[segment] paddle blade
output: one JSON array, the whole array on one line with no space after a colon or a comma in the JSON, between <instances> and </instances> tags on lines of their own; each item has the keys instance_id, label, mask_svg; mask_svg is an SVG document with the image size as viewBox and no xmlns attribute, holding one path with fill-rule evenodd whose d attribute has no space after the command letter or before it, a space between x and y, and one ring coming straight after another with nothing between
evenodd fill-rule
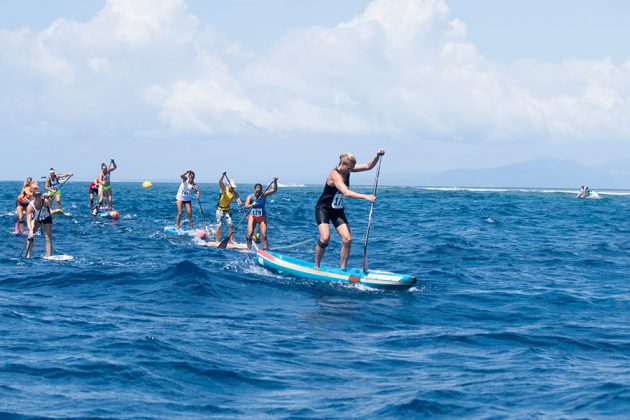
<instances>
[{"instance_id":1,"label":"paddle blade","mask_svg":"<svg viewBox=\"0 0 630 420\"><path fill-rule=\"evenodd\" d=\"M97 216L99 209L99 205L95 206L92 210L91 214L93 215L91 216Z\"/></svg>"},{"instance_id":2,"label":"paddle blade","mask_svg":"<svg viewBox=\"0 0 630 420\"><path fill-rule=\"evenodd\" d=\"M368 267L367 254L364 254L363 263L363 270L364 274L368 275Z\"/></svg>"},{"instance_id":3,"label":"paddle blade","mask_svg":"<svg viewBox=\"0 0 630 420\"><path fill-rule=\"evenodd\" d=\"M227 248L227 246L229 242L229 236L228 236L219 243L218 248L223 249Z\"/></svg>"}]
</instances>

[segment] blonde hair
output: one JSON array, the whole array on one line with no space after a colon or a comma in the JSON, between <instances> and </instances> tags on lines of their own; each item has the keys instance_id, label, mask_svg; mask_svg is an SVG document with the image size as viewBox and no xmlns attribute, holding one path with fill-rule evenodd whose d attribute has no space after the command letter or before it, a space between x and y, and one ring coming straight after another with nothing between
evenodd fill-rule
<instances>
[{"instance_id":1,"label":"blonde hair","mask_svg":"<svg viewBox=\"0 0 630 420\"><path fill-rule=\"evenodd\" d=\"M347 162L351 162L355 164L356 164L356 158L353 154L349 153L343 153L339 156L340 160L340 161Z\"/></svg>"}]
</instances>

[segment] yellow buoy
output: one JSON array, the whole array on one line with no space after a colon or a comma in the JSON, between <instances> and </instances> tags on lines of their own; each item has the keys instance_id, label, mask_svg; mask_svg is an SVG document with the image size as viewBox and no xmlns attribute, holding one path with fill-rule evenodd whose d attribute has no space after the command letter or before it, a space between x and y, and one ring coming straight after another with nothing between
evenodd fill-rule
<instances>
[{"instance_id":1,"label":"yellow buoy","mask_svg":"<svg viewBox=\"0 0 630 420\"><path fill-rule=\"evenodd\" d=\"M153 185L151 181L145 181L142 183L142 187L145 188L151 188Z\"/></svg>"}]
</instances>

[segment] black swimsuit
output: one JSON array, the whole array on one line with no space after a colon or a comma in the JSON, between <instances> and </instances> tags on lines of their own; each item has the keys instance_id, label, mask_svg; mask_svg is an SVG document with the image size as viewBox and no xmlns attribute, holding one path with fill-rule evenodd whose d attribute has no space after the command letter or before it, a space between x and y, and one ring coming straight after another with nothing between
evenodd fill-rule
<instances>
[{"instance_id":1,"label":"black swimsuit","mask_svg":"<svg viewBox=\"0 0 630 420\"><path fill-rule=\"evenodd\" d=\"M319 225L323 223L327 224L332 221L335 228L336 228L343 224L348 224L348 222L345 214L343 201L344 197L340 192L335 185L330 186L326 183L323 191L317 203L315 211L316 222ZM350 186L350 174L347 174L345 180L346 185Z\"/></svg>"}]
</instances>

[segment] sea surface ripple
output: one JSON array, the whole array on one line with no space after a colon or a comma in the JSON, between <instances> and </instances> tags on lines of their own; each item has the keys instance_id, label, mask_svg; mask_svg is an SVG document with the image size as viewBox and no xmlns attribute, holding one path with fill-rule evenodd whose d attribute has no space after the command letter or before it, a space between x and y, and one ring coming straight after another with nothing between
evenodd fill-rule
<instances>
[{"instance_id":1,"label":"sea surface ripple","mask_svg":"<svg viewBox=\"0 0 630 420\"><path fill-rule=\"evenodd\" d=\"M384 187L379 191L368 250L370 267L416 275L418 284L407 292L389 292L304 281L276 275L257 266L252 255L198 246L190 237L165 236L162 227L174 224L176 184L158 184L150 190L133 183L114 183L114 204L122 216L116 221L90 217L87 200L87 183L71 182L64 188L64 207L71 214L54 218L54 253L74 256L74 261L22 260L25 236L11 234L15 221L14 204L21 183L0 182L0 353L0 417L104 417L108 418L293 417L299 418L396 417L625 417L630 411L630 195L608 194L597 200L579 200L565 191L454 189ZM311 259L316 239L313 209L322 187L283 187L269 201L271 247L294 257ZM369 203L350 200L347 212L355 236L350 265L360 267ZM217 186L201 183L202 203L206 216L213 217ZM339 238L334 234L324 263L338 264ZM44 236L37 236L35 256L44 254ZM195 202L195 222L203 224ZM355 187L365 193L370 187Z\"/></svg>"}]
</instances>

